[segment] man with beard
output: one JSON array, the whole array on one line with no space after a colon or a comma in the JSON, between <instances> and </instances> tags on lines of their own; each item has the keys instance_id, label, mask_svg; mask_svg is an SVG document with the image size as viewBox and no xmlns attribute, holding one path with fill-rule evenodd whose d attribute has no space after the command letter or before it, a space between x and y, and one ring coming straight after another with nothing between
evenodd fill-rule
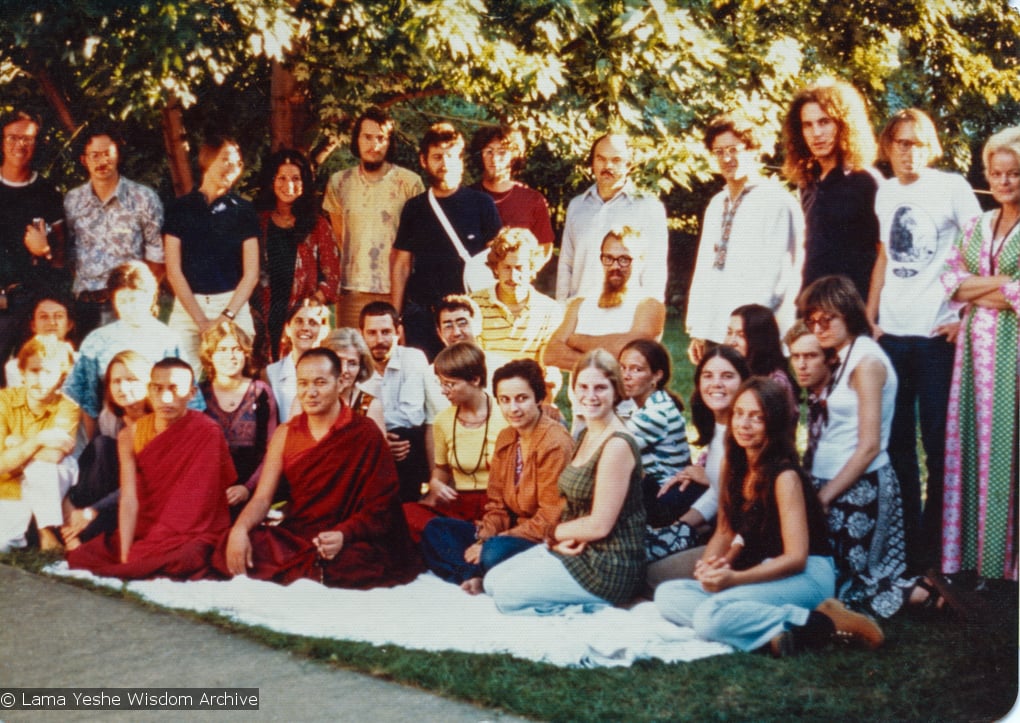
<instances>
[{"instance_id":1,"label":"man with beard","mask_svg":"<svg viewBox=\"0 0 1020 723\"><path fill-rule=\"evenodd\" d=\"M436 123L427 130L421 141L419 159L427 177L429 190L407 202L404 206L391 260L391 291L393 307L402 311L407 344L423 350L431 360L443 347L434 327L434 307L446 294L466 292L465 267L471 259L483 251L489 241L503 227L492 197L482 192L462 187L464 138L450 123Z\"/></svg>"},{"instance_id":2,"label":"man with beard","mask_svg":"<svg viewBox=\"0 0 1020 723\"><path fill-rule=\"evenodd\" d=\"M215 555L213 564L220 572L288 584L299 579L311 579L331 587L368 588L409 583L421 569L397 496L397 474L376 424L339 401L341 360L330 350L321 348L306 351L297 362L298 390L302 413L278 428L271 439L257 489ZM288 484L288 505L285 520L278 526L261 526L284 476Z\"/></svg>"},{"instance_id":3,"label":"man with beard","mask_svg":"<svg viewBox=\"0 0 1020 723\"><path fill-rule=\"evenodd\" d=\"M551 336L543 354L543 363L565 369L573 369L578 360L587 352L597 348L605 349L616 358L627 343L640 338L659 340L663 332L666 312L664 304L643 288L631 288L628 283L636 270L640 273L643 263L643 243L637 231L627 226L609 231L603 239L599 258L604 270L603 288L601 295L576 298L569 303L562 323Z\"/></svg>"},{"instance_id":4,"label":"man with beard","mask_svg":"<svg viewBox=\"0 0 1020 723\"><path fill-rule=\"evenodd\" d=\"M399 495L401 502L415 502L421 497L421 485L429 480L433 465L432 422L437 413L448 404L424 355L420 350L396 344L402 329L400 317L395 308L386 302L370 302L360 312L360 330L372 356L374 373L363 385L365 391L381 401L386 431L386 438L395 461L400 482Z\"/></svg>"},{"instance_id":5,"label":"man with beard","mask_svg":"<svg viewBox=\"0 0 1020 723\"><path fill-rule=\"evenodd\" d=\"M639 234L647 251L646 265L633 278L634 285L643 289L648 296L665 301L668 269L668 237L665 208L658 199L638 193L629 181L632 154L627 137L616 134L606 134L595 140L587 158L596 183L569 203L563 232L557 272L556 299L562 303L579 296L597 297L602 281L599 256L600 244L610 229L628 226Z\"/></svg>"},{"instance_id":6,"label":"man with beard","mask_svg":"<svg viewBox=\"0 0 1020 723\"><path fill-rule=\"evenodd\" d=\"M329 216L335 237L341 249L342 277L341 281L342 297L337 310L337 328L357 327L361 308L371 301L390 301L390 257L402 209L407 201L423 192L424 186L417 174L392 162L396 156L397 143L394 121L386 112L374 106L357 118L351 132L351 154L360 161L358 165L333 174L328 183L323 202L323 208Z\"/></svg>"},{"instance_id":7,"label":"man with beard","mask_svg":"<svg viewBox=\"0 0 1020 723\"><path fill-rule=\"evenodd\" d=\"M68 290L69 279L63 268L64 260L62 199L54 185L31 169L41 125L35 116L23 111L15 111L0 118L3 142L0 172L0 359L7 360L17 346L21 331L25 327L36 297L41 290L50 293Z\"/></svg>"},{"instance_id":8,"label":"man with beard","mask_svg":"<svg viewBox=\"0 0 1020 723\"><path fill-rule=\"evenodd\" d=\"M73 291L76 299L75 318L82 338L99 326L115 320L107 280L112 269L133 260L144 260L158 281L162 277L164 266L163 242L161 232L163 221L163 206L154 190L121 176L118 167L123 145L113 130L94 125L83 139L81 162L88 172L88 182L68 192L64 200L64 210L75 255Z\"/></svg>"}]
</instances>

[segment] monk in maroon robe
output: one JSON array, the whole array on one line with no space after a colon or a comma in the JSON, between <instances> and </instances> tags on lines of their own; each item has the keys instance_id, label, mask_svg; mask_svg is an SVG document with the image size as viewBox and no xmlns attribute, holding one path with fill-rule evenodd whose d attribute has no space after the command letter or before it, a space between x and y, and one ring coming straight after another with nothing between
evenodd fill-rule
<instances>
[{"instance_id":1,"label":"monk in maroon robe","mask_svg":"<svg viewBox=\"0 0 1020 723\"><path fill-rule=\"evenodd\" d=\"M154 412L141 418L133 427L125 427L118 436L121 488L118 531L92 539L66 555L70 567L86 569L98 575L132 579L167 577L178 579L198 579L211 576L210 559L216 544L229 529L230 519L225 489L237 478L222 429L206 415L186 408L194 387L190 366L178 359L165 359L153 367L148 396Z\"/></svg>"},{"instance_id":2,"label":"monk in maroon robe","mask_svg":"<svg viewBox=\"0 0 1020 723\"><path fill-rule=\"evenodd\" d=\"M398 475L387 444L374 422L352 412L339 398L340 360L328 349L313 349L302 355L297 364L298 399L304 412L279 427L272 437L256 491L217 550L213 564L220 572L287 584L303 577L329 586L362 589L407 583L423 569L408 533L398 497ZM284 520L279 526L261 525L273 499L282 475L287 481L290 492Z\"/></svg>"}]
</instances>

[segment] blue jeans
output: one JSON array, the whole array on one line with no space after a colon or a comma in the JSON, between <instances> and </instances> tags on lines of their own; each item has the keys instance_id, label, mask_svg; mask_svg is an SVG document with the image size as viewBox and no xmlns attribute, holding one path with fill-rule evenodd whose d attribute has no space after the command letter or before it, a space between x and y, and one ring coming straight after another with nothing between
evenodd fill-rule
<instances>
[{"instance_id":1,"label":"blue jeans","mask_svg":"<svg viewBox=\"0 0 1020 723\"><path fill-rule=\"evenodd\" d=\"M475 541L475 523L452 518L439 517L429 521L423 530L420 548L427 567L442 579L458 584L472 578L482 578L487 571L501 562L537 544L527 539L500 534L483 542L479 565L466 562L463 554Z\"/></svg>"},{"instance_id":2,"label":"blue jeans","mask_svg":"<svg viewBox=\"0 0 1020 723\"><path fill-rule=\"evenodd\" d=\"M920 569L938 563L941 547L946 420L955 349L944 337L899 336L884 334L878 340L898 374L898 388L888 448L890 460L901 486L908 562L911 568ZM922 512L919 462L917 452L917 428L919 420L928 473L925 504Z\"/></svg>"},{"instance_id":3,"label":"blue jeans","mask_svg":"<svg viewBox=\"0 0 1020 723\"><path fill-rule=\"evenodd\" d=\"M496 566L484 576L484 589L494 600L498 609L505 614L555 614L565 611L569 606L580 605L587 611L592 611L611 604L607 601L594 595L583 588L573 577L559 558L551 553L546 547L537 545Z\"/></svg>"},{"instance_id":4,"label":"blue jeans","mask_svg":"<svg viewBox=\"0 0 1020 723\"><path fill-rule=\"evenodd\" d=\"M673 580L661 583L655 592L655 602L663 616L675 624L692 627L699 638L725 643L744 651L759 649L777 635L794 626L805 625L810 612L826 599L835 595L835 568L831 557L810 556L803 572L776 580L732 587L718 593L705 592L697 580Z\"/></svg>"}]
</instances>

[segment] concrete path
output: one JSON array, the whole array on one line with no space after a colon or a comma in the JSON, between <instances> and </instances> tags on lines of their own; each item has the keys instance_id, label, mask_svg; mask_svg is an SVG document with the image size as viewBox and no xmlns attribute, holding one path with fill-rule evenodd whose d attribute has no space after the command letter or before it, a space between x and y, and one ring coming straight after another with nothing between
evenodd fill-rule
<instances>
[{"instance_id":1,"label":"concrete path","mask_svg":"<svg viewBox=\"0 0 1020 723\"><path fill-rule=\"evenodd\" d=\"M82 721L195 720L364 721L468 722L525 720L304 659L231 635L215 627L16 569L0 564L0 687L62 687L113 688L242 687L259 689L259 711L11 711L0 709L0 721Z\"/></svg>"}]
</instances>

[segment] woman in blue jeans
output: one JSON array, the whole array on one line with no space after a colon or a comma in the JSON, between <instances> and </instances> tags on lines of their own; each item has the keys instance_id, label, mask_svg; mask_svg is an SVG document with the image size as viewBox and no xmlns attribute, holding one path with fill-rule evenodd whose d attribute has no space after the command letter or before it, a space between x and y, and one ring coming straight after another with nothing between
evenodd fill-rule
<instances>
[{"instance_id":1,"label":"woman in blue jeans","mask_svg":"<svg viewBox=\"0 0 1020 723\"><path fill-rule=\"evenodd\" d=\"M693 627L699 637L726 643L744 651L766 648L776 657L823 645L836 633L875 649L883 642L883 633L872 619L849 611L833 598L836 572L828 549L826 525L818 499L797 463L796 453L789 435L790 421L785 389L773 380L756 376L743 383L733 403L724 468L728 471L721 484L721 499L716 530L694 572L695 579L663 582L656 590L655 601L664 617L675 623Z\"/></svg>"},{"instance_id":2,"label":"woman in blue jeans","mask_svg":"<svg viewBox=\"0 0 1020 723\"><path fill-rule=\"evenodd\" d=\"M543 370L533 359L513 360L495 371L492 382L496 400L509 426L498 435L490 464L484 515L479 521L471 522L448 517L439 517L427 522L422 534L421 549L428 568L444 579L458 584L471 595L481 593L483 574L497 564L543 541L559 520L563 505L557 486L557 479L571 457L574 443L564 426L543 414L541 404L547 395Z\"/></svg>"}]
</instances>

